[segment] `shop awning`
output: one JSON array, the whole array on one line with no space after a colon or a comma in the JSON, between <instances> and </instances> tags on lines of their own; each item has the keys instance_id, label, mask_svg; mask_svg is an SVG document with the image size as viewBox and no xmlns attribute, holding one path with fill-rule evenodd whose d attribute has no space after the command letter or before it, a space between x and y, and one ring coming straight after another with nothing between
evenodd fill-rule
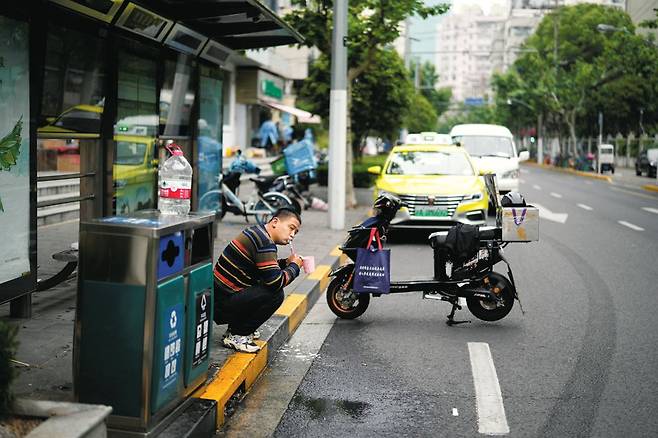
<instances>
[{"instance_id":1,"label":"shop awning","mask_svg":"<svg viewBox=\"0 0 658 438\"><path fill-rule=\"evenodd\" d=\"M285 105L275 102L261 100L262 104L274 109L285 112L292 115L296 117L299 123L312 124L321 124L321 117L295 107Z\"/></svg>"},{"instance_id":2,"label":"shop awning","mask_svg":"<svg viewBox=\"0 0 658 438\"><path fill-rule=\"evenodd\" d=\"M269 7L257 0L136 0L136 2L160 11L168 18L175 20L233 50L254 49L282 45L298 44L303 42L303 37L295 30L274 13Z\"/></svg>"}]
</instances>

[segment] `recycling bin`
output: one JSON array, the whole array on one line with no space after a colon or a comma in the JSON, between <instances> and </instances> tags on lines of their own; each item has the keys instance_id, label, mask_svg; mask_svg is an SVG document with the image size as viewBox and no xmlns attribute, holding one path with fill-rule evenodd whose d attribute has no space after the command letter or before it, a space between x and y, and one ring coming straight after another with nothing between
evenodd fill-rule
<instances>
[{"instance_id":1,"label":"recycling bin","mask_svg":"<svg viewBox=\"0 0 658 438\"><path fill-rule=\"evenodd\" d=\"M80 228L78 287L74 340L74 393L79 402L104 404L114 407L107 424L113 431L126 432L126 436L149 436L154 430L163 428L185 407L189 395L207 380L209 361L208 349L212 334L213 306L212 281L214 227L212 214L191 214L183 216L163 215L156 211L144 211L125 216L108 217L82 222Z\"/></svg>"}]
</instances>

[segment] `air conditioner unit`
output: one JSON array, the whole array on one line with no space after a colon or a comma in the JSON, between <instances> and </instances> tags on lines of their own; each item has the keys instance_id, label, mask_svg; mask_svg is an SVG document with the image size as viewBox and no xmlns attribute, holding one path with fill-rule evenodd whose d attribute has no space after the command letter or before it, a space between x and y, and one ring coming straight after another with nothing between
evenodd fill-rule
<instances>
[{"instance_id":1,"label":"air conditioner unit","mask_svg":"<svg viewBox=\"0 0 658 438\"><path fill-rule=\"evenodd\" d=\"M200 55L203 58L219 65L223 65L230 56L232 52L231 50L212 40L209 40Z\"/></svg>"},{"instance_id":2,"label":"air conditioner unit","mask_svg":"<svg viewBox=\"0 0 658 438\"><path fill-rule=\"evenodd\" d=\"M182 52L191 54L197 56L209 38L188 28L178 23L177 23L168 35L165 41L165 44Z\"/></svg>"}]
</instances>

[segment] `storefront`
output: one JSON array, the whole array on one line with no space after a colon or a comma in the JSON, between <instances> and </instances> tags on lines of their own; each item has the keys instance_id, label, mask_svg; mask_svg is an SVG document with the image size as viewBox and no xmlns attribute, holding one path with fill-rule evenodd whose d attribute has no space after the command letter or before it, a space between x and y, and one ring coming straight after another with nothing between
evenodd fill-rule
<instances>
[{"instance_id":1,"label":"storefront","mask_svg":"<svg viewBox=\"0 0 658 438\"><path fill-rule=\"evenodd\" d=\"M0 251L0 303L12 300L12 315L29 316L29 294L36 288L37 208L80 202L80 219L119 214L156 207L157 164L165 157L164 145L172 141L181 145L194 170L192 208L213 211L220 205L217 181L221 168L224 118L230 74L225 67L235 50L299 42L301 37L264 6L254 0L187 2L183 0L31 0L0 3L0 225L3 242ZM36 201L37 182L79 179L79 193Z\"/></svg>"}]
</instances>

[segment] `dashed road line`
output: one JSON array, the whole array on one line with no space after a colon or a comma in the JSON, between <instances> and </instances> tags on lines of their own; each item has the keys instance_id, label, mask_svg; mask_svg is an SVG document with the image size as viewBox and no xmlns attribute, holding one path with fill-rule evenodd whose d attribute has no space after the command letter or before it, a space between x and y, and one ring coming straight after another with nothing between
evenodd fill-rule
<instances>
[{"instance_id":1,"label":"dashed road line","mask_svg":"<svg viewBox=\"0 0 658 438\"><path fill-rule=\"evenodd\" d=\"M478 418L478 429L480 434L495 435L509 434L510 430L506 418L501 391L495 368L488 343L476 342L468 342L468 347L475 389L476 399L476 406Z\"/></svg>"},{"instance_id":2,"label":"dashed road line","mask_svg":"<svg viewBox=\"0 0 658 438\"><path fill-rule=\"evenodd\" d=\"M452 415L456 417L457 416L459 416L458 410L457 408L453 408L452 411Z\"/></svg>"},{"instance_id":3,"label":"dashed road line","mask_svg":"<svg viewBox=\"0 0 658 438\"><path fill-rule=\"evenodd\" d=\"M585 184L589 185L593 185L593 182L591 181L585 181Z\"/></svg>"},{"instance_id":4,"label":"dashed road line","mask_svg":"<svg viewBox=\"0 0 658 438\"><path fill-rule=\"evenodd\" d=\"M557 198L562 198L562 195L554 192L552 192L551 191L550 196Z\"/></svg>"},{"instance_id":5,"label":"dashed road line","mask_svg":"<svg viewBox=\"0 0 658 438\"><path fill-rule=\"evenodd\" d=\"M658 214L658 209L654 208L647 207L643 207L642 209L648 212L649 212L653 213Z\"/></svg>"},{"instance_id":6,"label":"dashed road line","mask_svg":"<svg viewBox=\"0 0 658 438\"><path fill-rule=\"evenodd\" d=\"M535 184L534 186L533 184L533 189L537 190L541 190L541 186Z\"/></svg>"},{"instance_id":7,"label":"dashed road line","mask_svg":"<svg viewBox=\"0 0 658 438\"><path fill-rule=\"evenodd\" d=\"M636 231L644 231L644 228L638 226L625 221L618 221L619 225L620 224Z\"/></svg>"},{"instance_id":8,"label":"dashed road line","mask_svg":"<svg viewBox=\"0 0 658 438\"><path fill-rule=\"evenodd\" d=\"M577 206L583 209L588 211L592 211L593 209L593 208L584 204L579 204L581 203L577 204Z\"/></svg>"},{"instance_id":9,"label":"dashed road line","mask_svg":"<svg viewBox=\"0 0 658 438\"><path fill-rule=\"evenodd\" d=\"M611 187L611 190L618 191L616 192L621 192L633 195L638 197L642 197L642 198L655 200L657 198L654 196L648 195L643 193L639 193L631 190L627 190L619 187Z\"/></svg>"}]
</instances>

